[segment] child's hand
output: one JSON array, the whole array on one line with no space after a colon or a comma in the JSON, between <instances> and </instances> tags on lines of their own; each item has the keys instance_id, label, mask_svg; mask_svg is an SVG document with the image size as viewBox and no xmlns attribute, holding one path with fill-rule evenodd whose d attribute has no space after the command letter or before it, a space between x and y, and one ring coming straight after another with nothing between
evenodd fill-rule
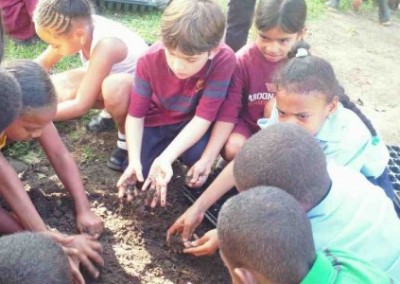
<instances>
[{"instance_id":1,"label":"child's hand","mask_svg":"<svg viewBox=\"0 0 400 284\"><path fill-rule=\"evenodd\" d=\"M147 188L154 189L155 193L150 205L153 209L160 201L160 205L165 208L166 202L167 186L173 175L172 167L170 162L159 157L154 160L154 161L150 169L148 178L146 180L141 190L146 190Z\"/></svg>"},{"instance_id":2,"label":"child's hand","mask_svg":"<svg viewBox=\"0 0 400 284\"><path fill-rule=\"evenodd\" d=\"M190 187L201 187L206 181L211 171L212 164L213 163L208 161L200 159L191 167L187 173L186 184Z\"/></svg>"},{"instance_id":3,"label":"child's hand","mask_svg":"<svg viewBox=\"0 0 400 284\"><path fill-rule=\"evenodd\" d=\"M213 229L213 230L208 231L204 236L197 240L191 242L185 245L187 248L184 249L183 252L188 254L192 254L196 256L212 255L210 254L212 254L218 249L219 245L217 233L217 229Z\"/></svg>"},{"instance_id":4,"label":"child's hand","mask_svg":"<svg viewBox=\"0 0 400 284\"><path fill-rule=\"evenodd\" d=\"M189 241L195 229L199 226L202 221L204 217L204 212L199 210L193 205L187 209L184 214L182 214L168 230L167 233L167 243L172 236L178 233L182 233L182 241L185 243Z\"/></svg>"},{"instance_id":5,"label":"child's hand","mask_svg":"<svg viewBox=\"0 0 400 284\"><path fill-rule=\"evenodd\" d=\"M118 198L123 199L125 195L129 203L133 200L133 193L131 189L138 182L143 182L144 180L142 172L142 166L140 162L137 163L129 163L128 167L127 168L121 176L117 183L118 193Z\"/></svg>"},{"instance_id":6,"label":"child's hand","mask_svg":"<svg viewBox=\"0 0 400 284\"><path fill-rule=\"evenodd\" d=\"M74 261L72 257L68 256L69 263L70 265L70 269L71 271L73 284L85 284L85 281L80 271L79 270L79 263L78 261Z\"/></svg>"},{"instance_id":7,"label":"child's hand","mask_svg":"<svg viewBox=\"0 0 400 284\"><path fill-rule=\"evenodd\" d=\"M97 239L103 231L103 220L89 209L89 210L82 212L78 213L77 216L77 227L80 233L86 233L93 236Z\"/></svg>"},{"instance_id":8,"label":"child's hand","mask_svg":"<svg viewBox=\"0 0 400 284\"><path fill-rule=\"evenodd\" d=\"M95 265L104 266L104 261L101 255L102 251L102 247L100 243L96 241L94 237L86 234L81 234L79 235L74 235L72 241L64 245L63 244L64 250L73 261L78 264L82 264L94 278L98 278L100 273Z\"/></svg>"}]
</instances>

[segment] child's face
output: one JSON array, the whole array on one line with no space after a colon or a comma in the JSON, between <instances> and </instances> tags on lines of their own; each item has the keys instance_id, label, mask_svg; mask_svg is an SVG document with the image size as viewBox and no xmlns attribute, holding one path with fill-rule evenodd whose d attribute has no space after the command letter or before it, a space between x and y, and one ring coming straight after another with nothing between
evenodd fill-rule
<instances>
[{"instance_id":1,"label":"child's face","mask_svg":"<svg viewBox=\"0 0 400 284\"><path fill-rule=\"evenodd\" d=\"M25 141L40 137L44 128L54 119L56 111L50 110L44 110L42 111L34 111L21 116L12 123L5 131L8 139L15 141Z\"/></svg>"},{"instance_id":2,"label":"child's face","mask_svg":"<svg viewBox=\"0 0 400 284\"><path fill-rule=\"evenodd\" d=\"M183 53L178 49L173 50L165 48L165 51L167 63L169 67L176 77L181 80L189 78L197 73L204 67L207 62L209 58L210 54L209 52L205 52L200 54L192 55L187 55Z\"/></svg>"},{"instance_id":3,"label":"child's face","mask_svg":"<svg viewBox=\"0 0 400 284\"><path fill-rule=\"evenodd\" d=\"M35 25L36 32L39 37L45 42L53 48L59 55L64 56L74 55L82 49L84 45L82 38L76 35L74 31L68 34L64 35L58 35L51 30L52 29L42 27L38 25Z\"/></svg>"},{"instance_id":4,"label":"child's face","mask_svg":"<svg viewBox=\"0 0 400 284\"><path fill-rule=\"evenodd\" d=\"M302 39L303 35L303 31L297 33L291 34L284 32L280 27L275 27L266 31L257 31L257 35L256 42L258 48L263 55L265 59L271 62L277 62L281 60L286 59L288 53L292 47L297 41Z\"/></svg>"},{"instance_id":5,"label":"child's face","mask_svg":"<svg viewBox=\"0 0 400 284\"><path fill-rule=\"evenodd\" d=\"M276 105L278 112L280 122L289 122L294 123L304 128L308 132L314 136L320 129L330 114L336 110L338 102L336 97L331 103L327 103L324 95L319 93L311 94L298 94L289 92L283 88L277 91L276 100Z\"/></svg>"}]
</instances>

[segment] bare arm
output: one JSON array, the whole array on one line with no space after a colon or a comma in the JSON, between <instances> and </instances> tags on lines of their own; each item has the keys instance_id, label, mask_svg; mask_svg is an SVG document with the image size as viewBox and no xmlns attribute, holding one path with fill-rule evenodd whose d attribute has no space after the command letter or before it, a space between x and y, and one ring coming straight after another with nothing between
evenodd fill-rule
<instances>
[{"instance_id":1,"label":"bare arm","mask_svg":"<svg viewBox=\"0 0 400 284\"><path fill-rule=\"evenodd\" d=\"M77 91L76 97L72 100L65 101L58 104L56 118L55 116L55 121L61 121L75 118L83 115L90 110L101 92L101 87L104 80L110 73L113 64L122 61L126 56L128 51L126 45L120 40L112 38L113 39L105 39L98 43L92 52L87 71Z\"/></svg>"},{"instance_id":2,"label":"bare arm","mask_svg":"<svg viewBox=\"0 0 400 284\"><path fill-rule=\"evenodd\" d=\"M79 232L85 232L97 236L103 231L103 224L101 218L97 216L91 211L89 202L85 192L78 168L74 160L63 143L53 123L51 123L44 128L42 133L38 140L46 153L57 175L72 197L74 202L77 214L77 224Z\"/></svg>"},{"instance_id":3,"label":"bare arm","mask_svg":"<svg viewBox=\"0 0 400 284\"><path fill-rule=\"evenodd\" d=\"M47 231L46 225L39 215L25 190L23 185L12 167L0 152L0 194L6 201L12 209L17 216L22 225L26 230L39 231Z\"/></svg>"},{"instance_id":4,"label":"bare arm","mask_svg":"<svg viewBox=\"0 0 400 284\"><path fill-rule=\"evenodd\" d=\"M54 67L62 58L63 56L58 54L53 47L49 45L44 52L37 57L34 61L39 64L47 71L48 71Z\"/></svg>"}]
</instances>

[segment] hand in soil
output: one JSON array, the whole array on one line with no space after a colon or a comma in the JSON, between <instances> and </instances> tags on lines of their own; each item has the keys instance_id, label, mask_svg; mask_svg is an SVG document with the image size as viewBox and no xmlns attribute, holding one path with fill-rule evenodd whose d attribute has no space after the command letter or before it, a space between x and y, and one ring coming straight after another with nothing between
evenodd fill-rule
<instances>
[{"instance_id":1,"label":"hand in soil","mask_svg":"<svg viewBox=\"0 0 400 284\"><path fill-rule=\"evenodd\" d=\"M82 233L86 233L93 236L94 236L97 240L103 231L103 220L89 209L85 212L79 213L77 215L77 227L79 232Z\"/></svg>"},{"instance_id":2,"label":"hand in soil","mask_svg":"<svg viewBox=\"0 0 400 284\"><path fill-rule=\"evenodd\" d=\"M98 278L100 273L96 266L104 266L104 261L101 255L102 253L102 247L100 243L96 241L94 237L86 234L81 234L72 236L72 240L64 245L63 244L64 250L73 261L77 264L82 264L87 270L93 278Z\"/></svg>"},{"instance_id":3,"label":"hand in soil","mask_svg":"<svg viewBox=\"0 0 400 284\"><path fill-rule=\"evenodd\" d=\"M137 182L143 182L144 180L142 172L142 167L140 163L129 163L128 167L127 168L121 176L117 183L118 195L119 198L122 199L126 196L126 198L128 202L132 201L133 197L132 193L130 190L130 186L135 186Z\"/></svg>"},{"instance_id":4,"label":"hand in soil","mask_svg":"<svg viewBox=\"0 0 400 284\"><path fill-rule=\"evenodd\" d=\"M172 235L167 241L167 245L169 248L171 252L178 254L182 254L185 248L190 247L191 247L191 245L192 241L190 241L184 242L179 235ZM195 240L199 239L198 238L197 235L193 234Z\"/></svg>"},{"instance_id":5,"label":"hand in soil","mask_svg":"<svg viewBox=\"0 0 400 284\"><path fill-rule=\"evenodd\" d=\"M217 233L217 229L213 229L213 230L208 231L204 236L197 240L190 242L189 247L186 248L182 251L186 254L192 254L196 256L200 256L209 255L213 254L218 248L219 246Z\"/></svg>"},{"instance_id":6,"label":"hand in soil","mask_svg":"<svg viewBox=\"0 0 400 284\"><path fill-rule=\"evenodd\" d=\"M197 209L195 205L193 205L187 209L174 223L167 231L167 242L174 234L182 234L182 240L185 242L190 240L192 235L194 231L200 224L204 218L204 212Z\"/></svg>"},{"instance_id":7,"label":"hand in soil","mask_svg":"<svg viewBox=\"0 0 400 284\"><path fill-rule=\"evenodd\" d=\"M206 181L211 171L212 163L200 159L191 167L187 173L186 182L186 184L190 187L196 188L197 187L201 187Z\"/></svg>"},{"instance_id":8,"label":"hand in soil","mask_svg":"<svg viewBox=\"0 0 400 284\"><path fill-rule=\"evenodd\" d=\"M153 199L156 192L154 189L150 189L145 191L141 190L139 190L136 186L132 185L128 185L127 187L127 191L131 196L130 200L129 201L127 197L127 200L133 207L138 208L142 207L143 205L148 206L149 206ZM119 205L123 206L123 202Z\"/></svg>"},{"instance_id":9,"label":"hand in soil","mask_svg":"<svg viewBox=\"0 0 400 284\"><path fill-rule=\"evenodd\" d=\"M155 190L154 197L150 205L152 208L156 207L159 202L162 207L165 207L166 205L167 186L173 175L172 167L170 162L159 157L154 160L154 161L150 169L148 178L146 180L141 190L145 190L149 188Z\"/></svg>"}]
</instances>

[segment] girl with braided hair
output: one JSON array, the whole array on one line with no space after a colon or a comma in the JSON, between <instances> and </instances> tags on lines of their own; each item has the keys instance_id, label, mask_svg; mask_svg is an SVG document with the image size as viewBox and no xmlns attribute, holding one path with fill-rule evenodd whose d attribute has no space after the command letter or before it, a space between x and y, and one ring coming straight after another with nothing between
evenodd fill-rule
<instances>
[{"instance_id":1,"label":"girl with braided hair","mask_svg":"<svg viewBox=\"0 0 400 284\"><path fill-rule=\"evenodd\" d=\"M309 53L309 45L304 42L295 45L288 55L291 59L276 76L277 91L276 106L269 118L260 119L258 123L261 128L265 127L275 122L291 122L300 125L315 137L323 149L327 159L333 161L338 164L350 167L362 173L373 183L383 188L389 197L393 199L393 188L388 175L387 165L389 160L389 154L387 148L370 121L347 96L337 80L332 66L325 60Z\"/></svg>"}]
</instances>

